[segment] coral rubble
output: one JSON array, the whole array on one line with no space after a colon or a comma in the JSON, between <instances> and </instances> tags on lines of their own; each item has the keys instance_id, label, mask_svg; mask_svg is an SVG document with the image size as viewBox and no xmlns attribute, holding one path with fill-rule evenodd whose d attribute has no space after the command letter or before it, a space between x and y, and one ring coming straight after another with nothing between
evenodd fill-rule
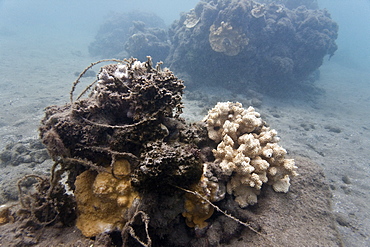
<instances>
[{"instance_id":1,"label":"coral rubble","mask_svg":"<svg viewBox=\"0 0 370 247\"><path fill-rule=\"evenodd\" d=\"M11 221L11 217L10 210L11 206L10 205L2 204L4 205L0 205L0 225L5 224Z\"/></svg>"}]
</instances>

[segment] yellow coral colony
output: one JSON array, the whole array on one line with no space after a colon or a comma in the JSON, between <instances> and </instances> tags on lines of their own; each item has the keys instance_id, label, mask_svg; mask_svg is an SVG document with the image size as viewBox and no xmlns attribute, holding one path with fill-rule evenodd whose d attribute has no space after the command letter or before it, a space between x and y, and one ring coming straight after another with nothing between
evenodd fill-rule
<instances>
[{"instance_id":1,"label":"yellow coral colony","mask_svg":"<svg viewBox=\"0 0 370 247\"><path fill-rule=\"evenodd\" d=\"M127 211L131 206L134 200L138 195L131 186L129 177L130 171L130 164L126 159L116 160L113 166L113 172L109 166L105 171L99 173L89 170L85 171L77 177L75 184L76 188L75 193L77 204L78 216L76 225L86 237L92 237L104 232L110 232L116 229L121 230L127 220L126 215Z\"/></svg>"},{"instance_id":2,"label":"yellow coral colony","mask_svg":"<svg viewBox=\"0 0 370 247\"><path fill-rule=\"evenodd\" d=\"M0 225L5 224L9 222L10 222L11 218L12 218L11 216L10 209L12 206L4 204L0 206Z\"/></svg>"},{"instance_id":3,"label":"yellow coral colony","mask_svg":"<svg viewBox=\"0 0 370 247\"><path fill-rule=\"evenodd\" d=\"M185 203L184 207L186 211L181 214L186 218L186 223L189 227L202 228L206 227L209 224L205 221L212 216L214 210L213 206L203 199L198 196L188 193L185 196ZM219 200L219 195L216 193L219 191L219 187L217 183L209 181L203 174L199 182L191 187L190 190L196 192L208 200L212 202ZM206 163L203 170L206 171Z\"/></svg>"},{"instance_id":4,"label":"yellow coral colony","mask_svg":"<svg viewBox=\"0 0 370 247\"><path fill-rule=\"evenodd\" d=\"M213 207L204 200L198 196L191 194L187 193L185 196L185 210L182 214L186 219L186 224L190 227L203 228L209 224L204 221L211 217L214 211ZM207 185L203 181L191 187L191 190L197 192L201 195L209 200L209 194L207 194Z\"/></svg>"},{"instance_id":5,"label":"yellow coral colony","mask_svg":"<svg viewBox=\"0 0 370 247\"><path fill-rule=\"evenodd\" d=\"M235 195L235 200L242 208L257 203L257 196L260 192L261 187L263 183L271 184L273 188L276 192L288 192L290 185L290 177L297 175L296 171L296 167L293 159L285 159L286 150L277 144L279 139L275 130L265 126L265 122L260 118L260 114L251 107L244 109L240 103L223 102L216 105L215 108L211 109L205 119L209 137L218 144L217 148L213 151L215 158L215 163L219 166L221 175L229 178L226 182L226 193Z\"/></svg>"},{"instance_id":6,"label":"yellow coral colony","mask_svg":"<svg viewBox=\"0 0 370 247\"><path fill-rule=\"evenodd\" d=\"M220 26L216 27L214 24L210 27L209 42L211 47L214 51L222 53L229 56L234 56L240 53L244 46L248 45L249 39L245 37L245 34L236 29L232 27L230 23L226 22L221 22Z\"/></svg>"}]
</instances>

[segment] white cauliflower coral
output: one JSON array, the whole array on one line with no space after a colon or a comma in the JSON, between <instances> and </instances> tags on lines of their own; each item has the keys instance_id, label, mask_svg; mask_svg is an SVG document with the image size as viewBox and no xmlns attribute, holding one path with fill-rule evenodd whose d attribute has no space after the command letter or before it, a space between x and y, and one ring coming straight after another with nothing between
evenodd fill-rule
<instances>
[{"instance_id":1,"label":"white cauliflower coral","mask_svg":"<svg viewBox=\"0 0 370 247\"><path fill-rule=\"evenodd\" d=\"M270 128L266 126L264 121L260 118L260 114L252 107L244 109L241 103L223 102L217 104L214 108L210 110L204 120L206 124L209 138L215 141L218 145L213 151L215 159L215 164L220 168L215 170L219 174L213 174L226 180L219 179L219 183L226 183L227 193L235 195L235 201L242 207L255 204L261 188L264 183L272 184L273 189L277 192L288 192L290 185L290 177L297 175L296 171L296 167L293 159L285 159L286 150L277 144L279 140L276 130Z\"/></svg>"}]
</instances>

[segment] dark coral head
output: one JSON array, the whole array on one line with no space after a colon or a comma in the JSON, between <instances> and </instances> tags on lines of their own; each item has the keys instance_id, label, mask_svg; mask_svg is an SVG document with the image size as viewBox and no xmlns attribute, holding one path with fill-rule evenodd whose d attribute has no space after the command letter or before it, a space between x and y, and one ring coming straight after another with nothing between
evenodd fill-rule
<instances>
[{"instance_id":1,"label":"dark coral head","mask_svg":"<svg viewBox=\"0 0 370 247\"><path fill-rule=\"evenodd\" d=\"M179 143L170 145L166 143L161 143L157 142L151 144L151 145L147 152L144 152L141 158L142 160L134 171L132 180L133 184L139 191L161 193L166 194L173 193L178 187L187 188L191 185L199 181L203 171L202 161L200 157L200 151L192 145Z\"/></svg>"}]
</instances>

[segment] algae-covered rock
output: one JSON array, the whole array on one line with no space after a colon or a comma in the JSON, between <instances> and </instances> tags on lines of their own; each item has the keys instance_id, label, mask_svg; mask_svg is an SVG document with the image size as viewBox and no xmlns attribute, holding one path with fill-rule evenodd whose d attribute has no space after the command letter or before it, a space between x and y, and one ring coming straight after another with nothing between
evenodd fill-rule
<instances>
[{"instance_id":1,"label":"algae-covered rock","mask_svg":"<svg viewBox=\"0 0 370 247\"><path fill-rule=\"evenodd\" d=\"M89 97L74 102L63 106L52 106L47 108L45 117L40 128L40 135L48 150L53 158L62 157L72 157L84 159L88 159L93 162L101 162L105 160L110 165L111 155L108 151L101 151L106 149L123 152L127 152L138 155L145 142L164 139L169 134L165 122L166 118L172 119L180 113L182 106L181 97L184 86L182 81L177 79L168 69L156 69L152 67L151 60L141 63L133 58L122 64L113 64L102 67L98 77L97 83Z\"/></svg>"}]
</instances>

